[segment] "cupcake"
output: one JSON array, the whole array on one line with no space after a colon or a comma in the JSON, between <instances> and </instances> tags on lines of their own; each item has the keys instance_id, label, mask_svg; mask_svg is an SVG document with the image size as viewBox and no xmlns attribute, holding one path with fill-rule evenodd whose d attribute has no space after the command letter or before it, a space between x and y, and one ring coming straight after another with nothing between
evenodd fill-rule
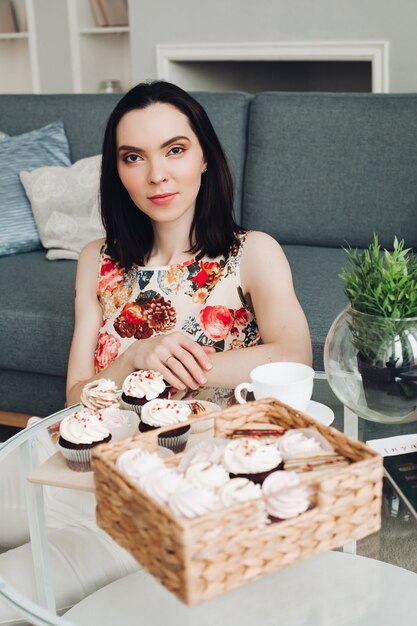
<instances>
[{"instance_id":1,"label":"cupcake","mask_svg":"<svg viewBox=\"0 0 417 626\"><path fill-rule=\"evenodd\" d=\"M158 398L169 398L169 390L162 376L159 372L152 370L137 370L127 376L122 385L122 393L121 398L126 408L133 410L140 416L143 405L149 401Z\"/></svg>"},{"instance_id":2,"label":"cupcake","mask_svg":"<svg viewBox=\"0 0 417 626\"><path fill-rule=\"evenodd\" d=\"M138 428L142 432L166 426L175 425L188 421L191 414L191 410L188 404L171 400L159 399L148 401L142 408L141 417L141 421Z\"/></svg>"},{"instance_id":3,"label":"cupcake","mask_svg":"<svg viewBox=\"0 0 417 626\"><path fill-rule=\"evenodd\" d=\"M91 471L91 449L97 445L109 442L112 438L110 432L103 422L103 419L99 413L90 409L85 409L81 411L77 411L63 419L60 424L60 435L58 441L58 446L64 457L69 468L78 471Z\"/></svg>"},{"instance_id":4,"label":"cupcake","mask_svg":"<svg viewBox=\"0 0 417 626\"><path fill-rule=\"evenodd\" d=\"M113 440L118 441L138 433L139 417L134 411L120 409L117 405L113 405L100 411L104 424L109 430Z\"/></svg>"},{"instance_id":5,"label":"cupcake","mask_svg":"<svg viewBox=\"0 0 417 626\"><path fill-rule=\"evenodd\" d=\"M100 410L111 406L118 407L119 405L119 399L117 387L113 380L103 378L87 383L82 390L80 400L84 407L94 410Z\"/></svg>"},{"instance_id":6,"label":"cupcake","mask_svg":"<svg viewBox=\"0 0 417 626\"><path fill-rule=\"evenodd\" d=\"M243 438L230 441L224 449L223 463L231 478L241 477L246 478L257 484L262 484L266 477L272 472L283 467L282 458L275 444L268 441L264 442L253 438Z\"/></svg>"},{"instance_id":7,"label":"cupcake","mask_svg":"<svg viewBox=\"0 0 417 626\"><path fill-rule=\"evenodd\" d=\"M176 454L183 451L185 449L189 436L191 428L190 425L186 425L186 426L175 428L166 432L162 433L158 435L158 444L164 448L167 448L171 450Z\"/></svg>"},{"instance_id":8,"label":"cupcake","mask_svg":"<svg viewBox=\"0 0 417 626\"><path fill-rule=\"evenodd\" d=\"M141 419L139 426L140 433L171 425L175 426L187 421L191 412L188 406L183 403L170 400L159 399L147 402L142 408ZM189 425L173 429L158 436L158 442L160 446L170 449L175 453L182 452L184 449L188 440L191 428Z\"/></svg>"}]
</instances>

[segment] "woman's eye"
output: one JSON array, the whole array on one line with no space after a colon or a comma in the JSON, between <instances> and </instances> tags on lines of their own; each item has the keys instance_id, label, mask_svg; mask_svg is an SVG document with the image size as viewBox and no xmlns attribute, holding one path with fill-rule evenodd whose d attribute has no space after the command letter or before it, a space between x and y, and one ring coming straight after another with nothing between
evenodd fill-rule
<instances>
[{"instance_id":1,"label":"woman's eye","mask_svg":"<svg viewBox=\"0 0 417 626\"><path fill-rule=\"evenodd\" d=\"M140 156L136 154L129 154L123 157L123 161L129 163L134 163L140 160L142 160Z\"/></svg>"},{"instance_id":2,"label":"woman's eye","mask_svg":"<svg viewBox=\"0 0 417 626\"><path fill-rule=\"evenodd\" d=\"M183 151L184 153L184 148L180 146L174 146L169 150L168 155L171 154L175 154L173 155L181 154Z\"/></svg>"}]
</instances>

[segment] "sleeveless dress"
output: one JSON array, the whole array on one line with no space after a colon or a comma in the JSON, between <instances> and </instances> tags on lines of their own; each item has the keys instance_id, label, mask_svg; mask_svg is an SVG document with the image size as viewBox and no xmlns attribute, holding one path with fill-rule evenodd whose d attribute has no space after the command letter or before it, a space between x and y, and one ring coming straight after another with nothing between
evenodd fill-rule
<instances>
[{"instance_id":1,"label":"sleeveless dress","mask_svg":"<svg viewBox=\"0 0 417 626\"><path fill-rule=\"evenodd\" d=\"M97 373L105 368L134 341L168 333L176 330L184 332L201 345L213 346L218 352L258 345L261 340L254 313L244 297L240 283L240 259L248 231L238 235L238 244L231 248L228 258L218 257L213 259L205 257L197 261L192 259L179 264L150 268L134 265L127 272L105 254L103 245L100 253L97 295L103 312L103 323L100 329L95 354L95 369ZM230 399L233 390L206 388L187 394L224 404Z\"/></svg>"}]
</instances>

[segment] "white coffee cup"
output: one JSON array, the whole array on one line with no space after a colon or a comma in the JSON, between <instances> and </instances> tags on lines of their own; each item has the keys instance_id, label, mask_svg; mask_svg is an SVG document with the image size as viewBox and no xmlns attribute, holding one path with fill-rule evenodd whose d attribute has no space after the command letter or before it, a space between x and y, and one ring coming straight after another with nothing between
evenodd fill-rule
<instances>
[{"instance_id":1,"label":"white coffee cup","mask_svg":"<svg viewBox=\"0 0 417 626\"><path fill-rule=\"evenodd\" d=\"M250 382L244 382L239 384L235 390L235 396L237 401L242 404L247 401L242 394L243 390L252 391L256 400L269 397L275 398L288 405L298 410L303 411L305 410L311 398L313 390L313 386L314 370L305 364L292 362L279 362L265 364L254 368L250 373Z\"/></svg>"}]
</instances>

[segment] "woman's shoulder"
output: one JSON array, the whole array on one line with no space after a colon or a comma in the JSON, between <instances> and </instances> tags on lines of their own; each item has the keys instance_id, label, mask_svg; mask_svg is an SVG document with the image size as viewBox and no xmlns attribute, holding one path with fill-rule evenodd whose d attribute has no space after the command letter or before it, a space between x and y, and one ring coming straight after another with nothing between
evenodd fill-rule
<instances>
[{"instance_id":1,"label":"woman's shoulder","mask_svg":"<svg viewBox=\"0 0 417 626\"><path fill-rule=\"evenodd\" d=\"M81 250L78 261L78 271L87 271L93 268L97 269L98 265L100 262L102 252L104 248L105 241L104 237L90 242Z\"/></svg>"},{"instance_id":2,"label":"woman's shoulder","mask_svg":"<svg viewBox=\"0 0 417 626\"><path fill-rule=\"evenodd\" d=\"M252 283L258 281L260 274L271 276L279 274L282 277L288 274L289 270L288 260L282 248L276 239L266 233L259 231L249 231L246 237L242 251L241 260L241 269L242 283Z\"/></svg>"},{"instance_id":3,"label":"woman's shoulder","mask_svg":"<svg viewBox=\"0 0 417 626\"><path fill-rule=\"evenodd\" d=\"M85 245L81 251L79 257L79 262L87 258L89 259L96 258L96 260L101 253L104 247L105 242L105 238L99 238L101 239L94 240Z\"/></svg>"},{"instance_id":4,"label":"woman's shoulder","mask_svg":"<svg viewBox=\"0 0 417 626\"><path fill-rule=\"evenodd\" d=\"M241 245L244 251L246 256L250 254L257 254L261 253L263 255L266 253L273 252L278 253L283 250L276 239L264 232L260 231L248 230L241 233L239 237Z\"/></svg>"}]
</instances>

